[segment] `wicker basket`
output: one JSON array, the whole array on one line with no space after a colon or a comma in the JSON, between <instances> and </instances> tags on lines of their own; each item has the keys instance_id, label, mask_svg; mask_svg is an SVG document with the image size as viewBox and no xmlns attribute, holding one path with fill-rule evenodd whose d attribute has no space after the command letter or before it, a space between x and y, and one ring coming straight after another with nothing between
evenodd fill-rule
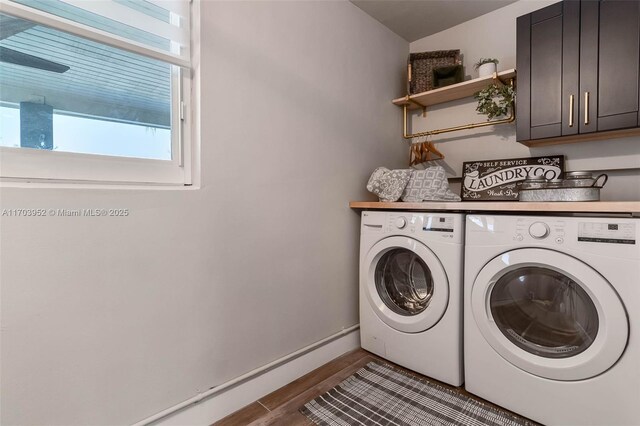
<instances>
[{"instance_id":1,"label":"wicker basket","mask_svg":"<svg viewBox=\"0 0 640 426\"><path fill-rule=\"evenodd\" d=\"M461 65L460 50L444 50L438 51L414 53L410 54L408 63L409 69L408 93L413 94L420 93L434 89L433 80L433 69L441 67L455 65Z\"/></svg>"}]
</instances>

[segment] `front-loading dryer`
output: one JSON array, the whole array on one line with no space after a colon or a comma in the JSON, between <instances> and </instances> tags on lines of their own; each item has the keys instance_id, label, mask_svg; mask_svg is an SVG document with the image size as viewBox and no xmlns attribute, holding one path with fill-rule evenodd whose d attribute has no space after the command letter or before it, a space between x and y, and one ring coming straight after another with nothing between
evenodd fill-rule
<instances>
[{"instance_id":1,"label":"front-loading dryer","mask_svg":"<svg viewBox=\"0 0 640 426\"><path fill-rule=\"evenodd\" d=\"M397 364L440 381L459 387L463 381L462 352L462 272L464 225L464 216L460 214L437 213L383 212L363 211L361 224L360 265L360 316L361 344L363 348Z\"/></svg>"},{"instance_id":2,"label":"front-loading dryer","mask_svg":"<svg viewBox=\"0 0 640 426\"><path fill-rule=\"evenodd\" d=\"M640 344L638 333L640 326L640 220L629 218L576 217L544 217L469 215L466 221L465 278L464 302L465 386L468 391L532 419L548 425L640 425Z\"/></svg>"}]
</instances>

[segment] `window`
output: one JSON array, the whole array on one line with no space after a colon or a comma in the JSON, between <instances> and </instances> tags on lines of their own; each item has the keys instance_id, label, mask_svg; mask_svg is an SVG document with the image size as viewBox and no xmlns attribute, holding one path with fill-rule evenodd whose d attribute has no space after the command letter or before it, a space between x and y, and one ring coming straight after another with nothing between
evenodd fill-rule
<instances>
[{"instance_id":1,"label":"window","mask_svg":"<svg viewBox=\"0 0 640 426\"><path fill-rule=\"evenodd\" d=\"M191 177L189 139L190 47L189 0L0 0L0 176L6 179L43 179L113 182L189 184Z\"/></svg>"}]
</instances>

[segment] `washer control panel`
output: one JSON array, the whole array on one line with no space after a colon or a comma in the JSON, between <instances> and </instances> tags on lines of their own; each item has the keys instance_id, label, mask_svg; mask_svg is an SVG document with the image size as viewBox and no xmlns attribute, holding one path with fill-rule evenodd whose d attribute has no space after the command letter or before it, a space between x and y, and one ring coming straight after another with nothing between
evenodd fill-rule
<instances>
[{"instance_id":1,"label":"washer control panel","mask_svg":"<svg viewBox=\"0 0 640 426\"><path fill-rule=\"evenodd\" d=\"M419 226L418 221L419 218L411 214L393 213L386 216L386 232L392 233L395 231L405 231L402 233L413 233L416 231L416 227Z\"/></svg>"},{"instance_id":2,"label":"washer control panel","mask_svg":"<svg viewBox=\"0 0 640 426\"><path fill-rule=\"evenodd\" d=\"M427 216L407 214L389 214L387 220L387 226L389 231L398 230L405 230L410 232L421 231L436 232L451 233L455 231L454 218L450 216Z\"/></svg>"},{"instance_id":3,"label":"washer control panel","mask_svg":"<svg viewBox=\"0 0 640 426\"><path fill-rule=\"evenodd\" d=\"M450 214L443 214L399 212L387 213L380 225L371 223L373 218L377 218L381 216L369 213L363 213L363 219L368 220L364 226L367 232L372 232L372 226L375 226L380 232L384 233L402 235L413 235L417 238L426 238L430 240L434 240L458 243L464 237L461 217Z\"/></svg>"},{"instance_id":4,"label":"washer control panel","mask_svg":"<svg viewBox=\"0 0 640 426\"><path fill-rule=\"evenodd\" d=\"M433 232L454 232L454 221L453 217L441 216L426 216L423 225L423 230Z\"/></svg>"},{"instance_id":5,"label":"washer control panel","mask_svg":"<svg viewBox=\"0 0 640 426\"><path fill-rule=\"evenodd\" d=\"M405 228L405 227L407 224L407 220L403 217L398 217L395 221L394 225L395 225L396 228L401 229Z\"/></svg>"}]
</instances>

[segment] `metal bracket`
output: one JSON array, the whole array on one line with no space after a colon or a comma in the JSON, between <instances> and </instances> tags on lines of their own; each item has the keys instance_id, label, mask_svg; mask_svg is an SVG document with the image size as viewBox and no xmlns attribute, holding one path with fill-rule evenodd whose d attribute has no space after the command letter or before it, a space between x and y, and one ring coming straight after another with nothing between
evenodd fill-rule
<instances>
[{"instance_id":1,"label":"metal bracket","mask_svg":"<svg viewBox=\"0 0 640 426\"><path fill-rule=\"evenodd\" d=\"M407 96L407 101L419 106L420 107L422 108L422 113L423 117L426 117L426 110L427 106L415 100L411 99L410 98L408 94Z\"/></svg>"}]
</instances>

